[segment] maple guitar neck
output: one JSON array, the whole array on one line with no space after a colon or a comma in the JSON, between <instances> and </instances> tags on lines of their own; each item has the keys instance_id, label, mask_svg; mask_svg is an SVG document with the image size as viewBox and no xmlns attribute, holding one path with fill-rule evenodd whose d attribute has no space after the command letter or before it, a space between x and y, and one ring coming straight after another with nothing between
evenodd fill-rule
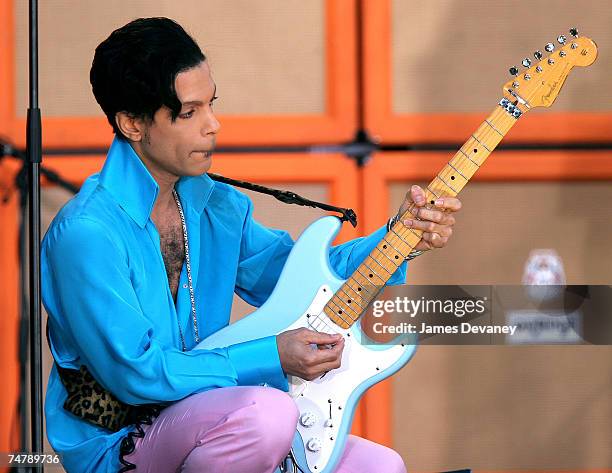
<instances>
[{"instance_id":1,"label":"maple guitar neck","mask_svg":"<svg viewBox=\"0 0 612 473\"><path fill-rule=\"evenodd\" d=\"M401 220L414 218L410 211L406 211L357 269L346 281L327 304L324 311L331 320L342 328L348 328L362 316L367 308L387 282L422 238L423 231L406 227ZM434 204L436 199L449 196L454 197L463 189L527 108L520 105L515 105L505 97L450 160L426 187L425 194L429 206Z\"/></svg>"},{"instance_id":2,"label":"maple guitar neck","mask_svg":"<svg viewBox=\"0 0 612 473\"><path fill-rule=\"evenodd\" d=\"M434 205L437 198L449 196L455 196L461 191L516 122L525 112L534 107L551 107L571 70L576 66L590 66L597 58L597 46L592 39L578 36L577 30L572 27L570 40L561 34L557 39L562 48L557 52L553 43L546 44L545 50L551 54L545 59L539 50L533 55L539 62L533 64L530 58L525 58L521 64L528 69L520 75L517 67L510 68L510 73L516 77L503 85L503 97L490 115L427 186L425 192L428 205ZM365 312L368 306L422 238L422 231L406 227L401 221L414 217L408 209L356 270L327 303L323 311L337 325L346 329L353 325Z\"/></svg>"}]
</instances>

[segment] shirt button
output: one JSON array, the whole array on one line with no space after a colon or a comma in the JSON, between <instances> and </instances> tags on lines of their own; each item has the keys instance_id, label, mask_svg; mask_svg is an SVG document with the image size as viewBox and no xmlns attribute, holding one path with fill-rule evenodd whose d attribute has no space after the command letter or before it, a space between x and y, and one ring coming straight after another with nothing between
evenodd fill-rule
<instances>
[{"instance_id":1,"label":"shirt button","mask_svg":"<svg viewBox=\"0 0 612 473\"><path fill-rule=\"evenodd\" d=\"M188 288L188 284L183 284L183 288L186 288L184 289Z\"/></svg>"}]
</instances>

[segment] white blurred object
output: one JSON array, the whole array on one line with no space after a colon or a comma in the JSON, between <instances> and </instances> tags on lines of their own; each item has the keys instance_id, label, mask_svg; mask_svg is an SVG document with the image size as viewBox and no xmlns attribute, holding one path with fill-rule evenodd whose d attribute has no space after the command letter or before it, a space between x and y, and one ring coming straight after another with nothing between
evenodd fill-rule
<instances>
[{"instance_id":1,"label":"white blurred object","mask_svg":"<svg viewBox=\"0 0 612 473\"><path fill-rule=\"evenodd\" d=\"M543 301L553 299L559 296L566 281L562 260L556 251L552 249L536 249L531 251L525 264L522 282L526 287L527 295L533 300Z\"/></svg>"}]
</instances>

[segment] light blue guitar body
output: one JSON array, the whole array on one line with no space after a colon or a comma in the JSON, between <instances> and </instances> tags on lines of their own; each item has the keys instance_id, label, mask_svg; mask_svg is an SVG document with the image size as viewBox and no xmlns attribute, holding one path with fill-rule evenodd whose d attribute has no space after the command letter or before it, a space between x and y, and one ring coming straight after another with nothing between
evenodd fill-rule
<instances>
[{"instance_id":1,"label":"light blue guitar body","mask_svg":"<svg viewBox=\"0 0 612 473\"><path fill-rule=\"evenodd\" d=\"M358 323L346 330L333 323L323 311L324 306L343 283L330 266L328 257L330 245L340 228L339 218L329 216L319 219L306 229L296 243L286 262L278 282L269 298L259 309L235 323L213 334L198 345L196 349L209 349L223 347L301 327L344 334L345 342L341 368L333 370L316 380L308 381L289 376L290 387L289 392L298 406L300 414L293 446L293 452L301 469L307 473L329 473L333 472L342 454L358 400L368 388L393 374L408 362L416 350L416 345L401 344L389 345L361 344L365 338Z\"/></svg>"}]
</instances>

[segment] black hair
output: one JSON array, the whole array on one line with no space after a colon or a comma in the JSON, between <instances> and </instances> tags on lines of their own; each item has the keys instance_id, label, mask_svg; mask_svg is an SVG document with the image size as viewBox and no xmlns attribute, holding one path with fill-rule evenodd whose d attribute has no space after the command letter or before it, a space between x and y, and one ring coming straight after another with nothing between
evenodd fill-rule
<instances>
[{"instance_id":1,"label":"black hair","mask_svg":"<svg viewBox=\"0 0 612 473\"><path fill-rule=\"evenodd\" d=\"M116 135L121 138L126 139L117 126L115 118L117 112L124 112L133 117L152 121L156 111L163 106L170 108L172 121L176 120L182 105L176 94L174 85L177 74L196 66L207 59L196 42L180 25L171 19L160 17L158 18L139 18L112 32L96 49L90 72L90 80L94 96L104 112Z\"/></svg>"}]
</instances>

